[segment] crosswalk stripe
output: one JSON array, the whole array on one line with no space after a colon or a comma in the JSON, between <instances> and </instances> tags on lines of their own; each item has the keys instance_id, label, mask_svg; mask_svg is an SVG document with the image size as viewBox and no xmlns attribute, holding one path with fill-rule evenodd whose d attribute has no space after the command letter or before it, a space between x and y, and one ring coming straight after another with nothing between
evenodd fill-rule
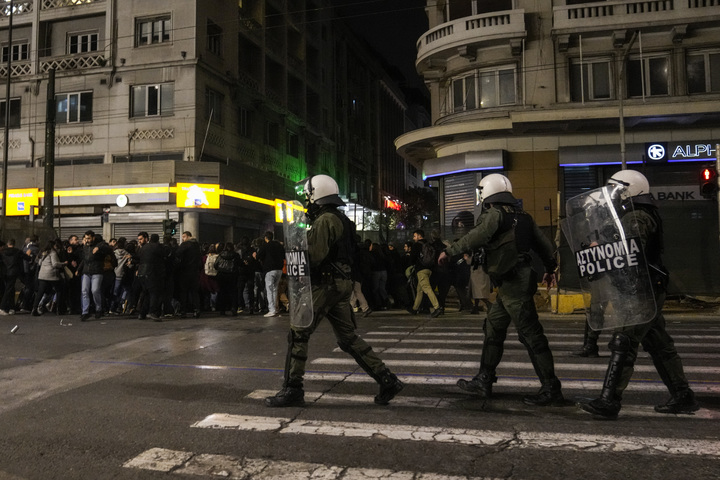
<instances>
[{"instance_id":1,"label":"crosswalk stripe","mask_svg":"<svg viewBox=\"0 0 720 480\"><path fill-rule=\"evenodd\" d=\"M480 366L478 361L454 361L432 360L385 360L386 365L397 367L409 367L430 368L437 367L449 369L469 368L476 369ZM579 363L556 363L555 367L557 371L607 371L607 365L600 363L593 364ZM312 364L319 365L356 365L355 359L350 358L319 358L311 361ZM685 373L712 374L718 374L718 367L690 366L684 366ZM512 369L533 370L531 362L508 362L501 362L502 367L508 369ZM650 365L635 365L634 372L656 372L655 366Z\"/></svg>"},{"instance_id":2,"label":"crosswalk stripe","mask_svg":"<svg viewBox=\"0 0 720 480\"><path fill-rule=\"evenodd\" d=\"M479 348L483 345L483 341L473 340L464 340L460 339L452 340L400 338L372 338L367 341L372 344L394 344L398 343L403 344L438 344L461 345L475 346ZM676 342L674 345L681 348L707 348L716 349L720 348L720 343L715 342L707 343L688 343ZM578 349L582 346L582 338L577 341L549 341L550 347L565 346L569 346ZM509 339L505 342L505 349L525 349L517 340ZM601 342L601 346L606 344Z\"/></svg>"},{"instance_id":3,"label":"crosswalk stripe","mask_svg":"<svg viewBox=\"0 0 720 480\"><path fill-rule=\"evenodd\" d=\"M390 347L382 349L378 349L383 355L388 354L401 354L405 355L409 354L416 355L463 355L479 357L482 343L477 343L477 349L452 349L434 348L416 349L397 347ZM720 354L704 353L680 352L682 359L716 359L720 358ZM504 350L509 351L517 350L522 352L526 352L525 346L520 345L514 346L510 345L506 345ZM570 345L575 346L579 351L579 344L568 342L551 342L551 347L563 345ZM648 353L642 351L637 353L640 358L649 357ZM373 344L388 343L396 343L388 341L379 342L374 339ZM335 348L332 353L342 353L341 348ZM441 342L448 344L454 344L458 342ZM429 342L413 342L425 344ZM692 346L698 347L698 344L692 344ZM402 341L403 345L409 342ZM553 352L557 357L558 352Z\"/></svg>"},{"instance_id":4,"label":"crosswalk stripe","mask_svg":"<svg viewBox=\"0 0 720 480\"><path fill-rule=\"evenodd\" d=\"M487 477L448 476L429 473L418 474L414 472L383 469L356 468L315 463L270 460L212 454L196 454L191 452L172 450L161 448L151 448L125 463L124 467L184 475L205 476L213 476L232 479L243 479L266 480L283 478L296 480L313 479L340 480L387 479L458 480L500 480Z\"/></svg>"},{"instance_id":5,"label":"crosswalk stripe","mask_svg":"<svg viewBox=\"0 0 720 480\"><path fill-rule=\"evenodd\" d=\"M312 381L330 381L334 382L345 381L355 383L375 383L374 379L363 373L332 373L312 372L305 375L305 380ZM433 385L455 385L460 375L416 375L398 374L397 376L405 383L410 384ZM561 377L563 391L570 390L584 390L598 394L604 379L578 379ZM659 381L640 381L636 380L630 382L625 391L646 392L667 392L667 387ZM538 379L522 379L499 376L497 387L516 387L534 389L538 389L540 384ZM696 393L705 393L720 394L720 384L716 382L691 382L690 385Z\"/></svg>"},{"instance_id":6,"label":"crosswalk stripe","mask_svg":"<svg viewBox=\"0 0 720 480\"><path fill-rule=\"evenodd\" d=\"M445 428L438 427L310 420L291 418L248 416L217 413L191 425L195 428L228 429L243 431L271 431L282 434L299 434L365 438L486 446L502 446L507 449L544 449L578 451L589 453L630 452L637 454L653 454L703 456L720 458L720 442L709 440L630 436L602 435L593 434L517 431L501 431Z\"/></svg>"},{"instance_id":7,"label":"crosswalk stripe","mask_svg":"<svg viewBox=\"0 0 720 480\"><path fill-rule=\"evenodd\" d=\"M318 402L334 404L367 404L372 401L373 395L369 393L365 395L335 394L304 390L306 404ZM392 400L392 405L396 408L412 407L421 408L451 409L458 400L465 400L456 398L450 399L445 398L417 397L411 397L404 395L400 395ZM622 417L653 417L657 418L661 415L654 411L654 407L649 405L638 405L622 404ZM682 415L682 419L697 420L715 420L720 419L720 411L716 411L702 408L691 415ZM256 390L246 395L246 399L261 400L267 397L275 395L276 391L272 390ZM513 411L512 407L503 407L503 411ZM517 411L526 411L526 407L520 406ZM467 396L466 398L479 398L472 396Z\"/></svg>"},{"instance_id":8,"label":"crosswalk stripe","mask_svg":"<svg viewBox=\"0 0 720 480\"><path fill-rule=\"evenodd\" d=\"M470 333L466 331L456 332L451 332L443 331L433 332L415 331L406 329L405 332L406 333L415 337L452 337L475 338L480 338L485 335L481 333ZM679 339L702 340L716 340L720 339L720 335L679 335L671 334L674 340ZM550 333L545 332L548 339L555 338L574 338L583 339L582 331L578 334ZM402 332L376 331L363 332L363 336L381 336L397 335Z\"/></svg>"}]
</instances>

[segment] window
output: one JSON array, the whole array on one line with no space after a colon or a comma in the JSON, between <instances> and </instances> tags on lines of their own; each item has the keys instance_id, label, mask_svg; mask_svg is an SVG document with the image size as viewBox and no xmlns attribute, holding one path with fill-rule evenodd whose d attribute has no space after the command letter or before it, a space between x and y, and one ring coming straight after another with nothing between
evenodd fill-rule
<instances>
[{"instance_id":1,"label":"window","mask_svg":"<svg viewBox=\"0 0 720 480\"><path fill-rule=\"evenodd\" d=\"M224 97L221 93L207 87L206 92L206 118L217 124L222 124L222 109Z\"/></svg>"},{"instance_id":2,"label":"window","mask_svg":"<svg viewBox=\"0 0 720 480\"><path fill-rule=\"evenodd\" d=\"M581 75L581 65L577 62L573 62L570 67L570 89L571 101L576 102L596 100L604 100L613 98L612 89L612 80L610 76L610 60L591 60L582 62L582 78Z\"/></svg>"},{"instance_id":3,"label":"window","mask_svg":"<svg viewBox=\"0 0 720 480\"><path fill-rule=\"evenodd\" d=\"M9 128L20 128L21 105L21 101L18 97L17 99L10 99L10 109ZM0 103L0 128L4 128L6 126L5 122L6 112L6 101L2 100Z\"/></svg>"},{"instance_id":4,"label":"window","mask_svg":"<svg viewBox=\"0 0 720 480\"><path fill-rule=\"evenodd\" d=\"M136 19L136 38L135 40L136 46L148 45L169 42L172 27L170 14L157 17Z\"/></svg>"},{"instance_id":5,"label":"window","mask_svg":"<svg viewBox=\"0 0 720 480\"><path fill-rule=\"evenodd\" d=\"M68 54L77 54L98 51L99 49L98 42L99 36L97 32L70 34L68 37L68 46L67 50Z\"/></svg>"},{"instance_id":6,"label":"window","mask_svg":"<svg viewBox=\"0 0 720 480\"><path fill-rule=\"evenodd\" d=\"M170 83L133 86L131 92L131 117L142 117L172 115L174 110L174 85Z\"/></svg>"},{"instance_id":7,"label":"window","mask_svg":"<svg viewBox=\"0 0 720 480\"><path fill-rule=\"evenodd\" d=\"M208 51L218 56L222 57L222 40L223 32L221 28L216 24L208 19L207 26L207 47Z\"/></svg>"},{"instance_id":8,"label":"window","mask_svg":"<svg viewBox=\"0 0 720 480\"><path fill-rule=\"evenodd\" d=\"M244 108L240 107L238 110L238 134L246 138L250 138L252 132L251 130L252 112Z\"/></svg>"},{"instance_id":9,"label":"window","mask_svg":"<svg viewBox=\"0 0 720 480\"><path fill-rule=\"evenodd\" d=\"M279 125L274 122L267 121L265 124L264 139L264 143L267 145L277 149L279 146Z\"/></svg>"},{"instance_id":10,"label":"window","mask_svg":"<svg viewBox=\"0 0 720 480\"><path fill-rule=\"evenodd\" d=\"M286 144L287 154L295 158L299 158L299 140L297 134L287 129L286 136Z\"/></svg>"},{"instance_id":11,"label":"window","mask_svg":"<svg viewBox=\"0 0 720 480\"><path fill-rule=\"evenodd\" d=\"M88 122L92 121L93 92L78 92L76 93L60 94L55 96L56 111L56 123L60 124L69 123Z\"/></svg>"},{"instance_id":12,"label":"window","mask_svg":"<svg viewBox=\"0 0 720 480\"><path fill-rule=\"evenodd\" d=\"M29 44L27 41L12 44L12 49L10 49L8 45L2 45L2 62L5 63L8 61L8 57L9 51L12 50L12 61L23 61L29 59Z\"/></svg>"},{"instance_id":13,"label":"window","mask_svg":"<svg viewBox=\"0 0 720 480\"><path fill-rule=\"evenodd\" d=\"M704 52L698 53L688 54L686 61L687 80L688 90L688 94L701 93L720 92L720 52Z\"/></svg>"},{"instance_id":14,"label":"window","mask_svg":"<svg viewBox=\"0 0 720 480\"><path fill-rule=\"evenodd\" d=\"M516 84L514 67L499 69L476 71L470 74L452 81L451 86L452 112L458 112L476 109L515 104L516 100Z\"/></svg>"},{"instance_id":15,"label":"window","mask_svg":"<svg viewBox=\"0 0 720 480\"><path fill-rule=\"evenodd\" d=\"M635 97L665 95L669 95L669 59L665 56L658 56L654 57L648 57L641 59L632 59L628 61L626 74L627 78L627 87L628 97Z\"/></svg>"}]
</instances>

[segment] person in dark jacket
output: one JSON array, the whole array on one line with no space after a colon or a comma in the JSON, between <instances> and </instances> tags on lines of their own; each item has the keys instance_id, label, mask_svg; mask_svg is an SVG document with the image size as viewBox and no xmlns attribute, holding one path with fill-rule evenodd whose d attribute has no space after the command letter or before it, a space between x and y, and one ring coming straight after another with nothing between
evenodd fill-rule
<instances>
[{"instance_id":1,"label":"person in dark jacket","mask_svg":"<svg viewBox=\"0 0 720 480\"><path fill-rule=\"evenodd\" d=\"M159 243L159 236L155 233L148 237L147 232L140 232L138 235L139 243L143 243L136 253L138 264L138 277L145 297L138 318L141 319L148 317L155 321L161 321L160 311L165 279L166 261L169 253L164 246ZM143 241L139 240L143 237Z\"/></svg>"},{"instance_id":2,"label":"person in dark jacket","mask_svg":"<svg viewBox=\"0 0 720 480\"><path fill-rule=\"evenodd\" d=\"M103 313L103 306L102 287L105 255L113 254L108 244L104 242L98 242L95 234L91 229L85 232L83 240L82 260L75 275L81 275L81 295L82 311L80 321L86 321L90 316L91 297L95 307L95 318L100 318Z\"/></svg>"},{"instance_id":3,"label":"person in dark jacket","mask_svg":"<svg viewBox=\"0 0 720 480\"><path fill-rule=\"evenodd\" d=\"M186 231L181 234L182 243L178 247L176 251L176 256L178 260L178 266L176 275L181 317L192 311L196 319L199 317L200 307L199 291L200 287L200 272L203 266L202 261L202 251L199 242L193 237L191 232Z\"/></svg>"},{"instance_id":4,"label":"person in dark jacket","mask_svg":"<svg viewBox=\"0 0 720 480\"><path fill-rule=\"evenodd\" d=\"M23 264L24 256L23 252L19 249L15 247L15 239L10 239L0 253L2 259L3 277L5 286L4 293L0 302L0 315L7 315L15 313L14 309L16 284L17 281L24 272L24 268Z\"/></svg>"},{"instance_id":5,"label":"person in dark jacket","mask_svg":"<svg viewBox=\"0 0 720 480\"><path fill-rule=\"evenodd\" d=\"M274 236L273 232L267 231L264 237L265 242L259 249L257 253L257 259L261 262L265 279L269 312L263 316L270 317L278 316L278 290L282 274L283 264L285 257L284 247L278 241L274 240Z\"/></svg>"},{"instance_id":6,"label":"person in dark jacket","mask_svg":"<svg viewBox=\"0 0 720 480\"><path fill-rule=\"evenodd\" d=\"M238 275L241 259L239 254L235 250L232 242L227 242L215 261L215 268L217 272L216 278L219 286L216 308L217 313L224 315L229 311L233 316L237 314L238 301L237 298L237 291Z\"/></svg>"}]
</instances>

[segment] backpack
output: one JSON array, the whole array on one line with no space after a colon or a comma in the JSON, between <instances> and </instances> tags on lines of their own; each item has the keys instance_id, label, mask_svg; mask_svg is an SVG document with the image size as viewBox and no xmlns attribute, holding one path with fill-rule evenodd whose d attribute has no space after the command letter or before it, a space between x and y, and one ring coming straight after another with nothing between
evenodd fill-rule
<instances>
[{"instance_id":1,"label":"backpack","mask_svg":"<svg viewBox=\"0 0 720 480\"><path fill-rule=\"evenodd\" d=\"M217 275L217 271L215 267L215 262L218 257L218 254L208 254L204 266L204 271L207 276L213 276L213 277Z\"/></svg>"},{"instance_id":2,"label":"backpack","mask_svg":"<svg viewBox=\"0 0 720 480\"><path fill-rule=\"evenodd\" d=\"M232 257L227 257L219 255L215 262L215 268L218 273L234 273L235 269L235 259Z\"/></svg>"},{"instance_id":3,"label":"backpack","mask_svg":"<svg viewBox=\"0 0 720 480\"><path fill-rule=\"evenodd\" d=\"M422 242L420 261L423 267L432 269L436 263L436 254L435 249L431 243L426 241L427 242Z\"/></svg>"}]
</instances>

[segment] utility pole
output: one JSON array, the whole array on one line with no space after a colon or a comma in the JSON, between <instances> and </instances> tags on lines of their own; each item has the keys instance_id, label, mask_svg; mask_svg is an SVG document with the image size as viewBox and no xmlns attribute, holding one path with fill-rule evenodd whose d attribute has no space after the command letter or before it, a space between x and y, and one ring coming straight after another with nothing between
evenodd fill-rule
<instances>
[{"instance_id":1,"label":"utility pole","mask_svg":"<svg viewBox=\"0 0 720 480\"><path fill-rule=\"evenodd\" d=\"M3 199L2 208L2 227L1 227L3 239L5 235L5 227L6 221L8 200L7 193L7 182L9 154L9 135L11 103L10 94L11 96L11 78L12 56L13 13L14 9L14 0L10 0L9 5L8 54L7 62L6 83L5 114L4 142L3 149L3 172L2 195Z\"/></svg>"},{"instance_id":2,"label":"utility pole","mask_svg":"<svg viewBox=\"0 0 720 480\"><path fill-rule=\"evenodd\" d=\"M637 29L624 49L624 50L621 60L618 89L619 111L620 133L621 170L627 169L626 156L625 128L624 117L624 87L626 83L626 65L628 54L638 35Z\"/></svg>"},{"instance_id":3,"label":"utility pole","mask_svg":"<svg viewBox=\"0 0 720 480\"><path fill-rule=\"evenodd\" d=\"M56 125L55 110L55 69L51 69L48 73L46 120L45 149L44 192L44 225L51 229L54 227L54 180L55 146L55 129Z\"/></svg>"}]
</instances>

